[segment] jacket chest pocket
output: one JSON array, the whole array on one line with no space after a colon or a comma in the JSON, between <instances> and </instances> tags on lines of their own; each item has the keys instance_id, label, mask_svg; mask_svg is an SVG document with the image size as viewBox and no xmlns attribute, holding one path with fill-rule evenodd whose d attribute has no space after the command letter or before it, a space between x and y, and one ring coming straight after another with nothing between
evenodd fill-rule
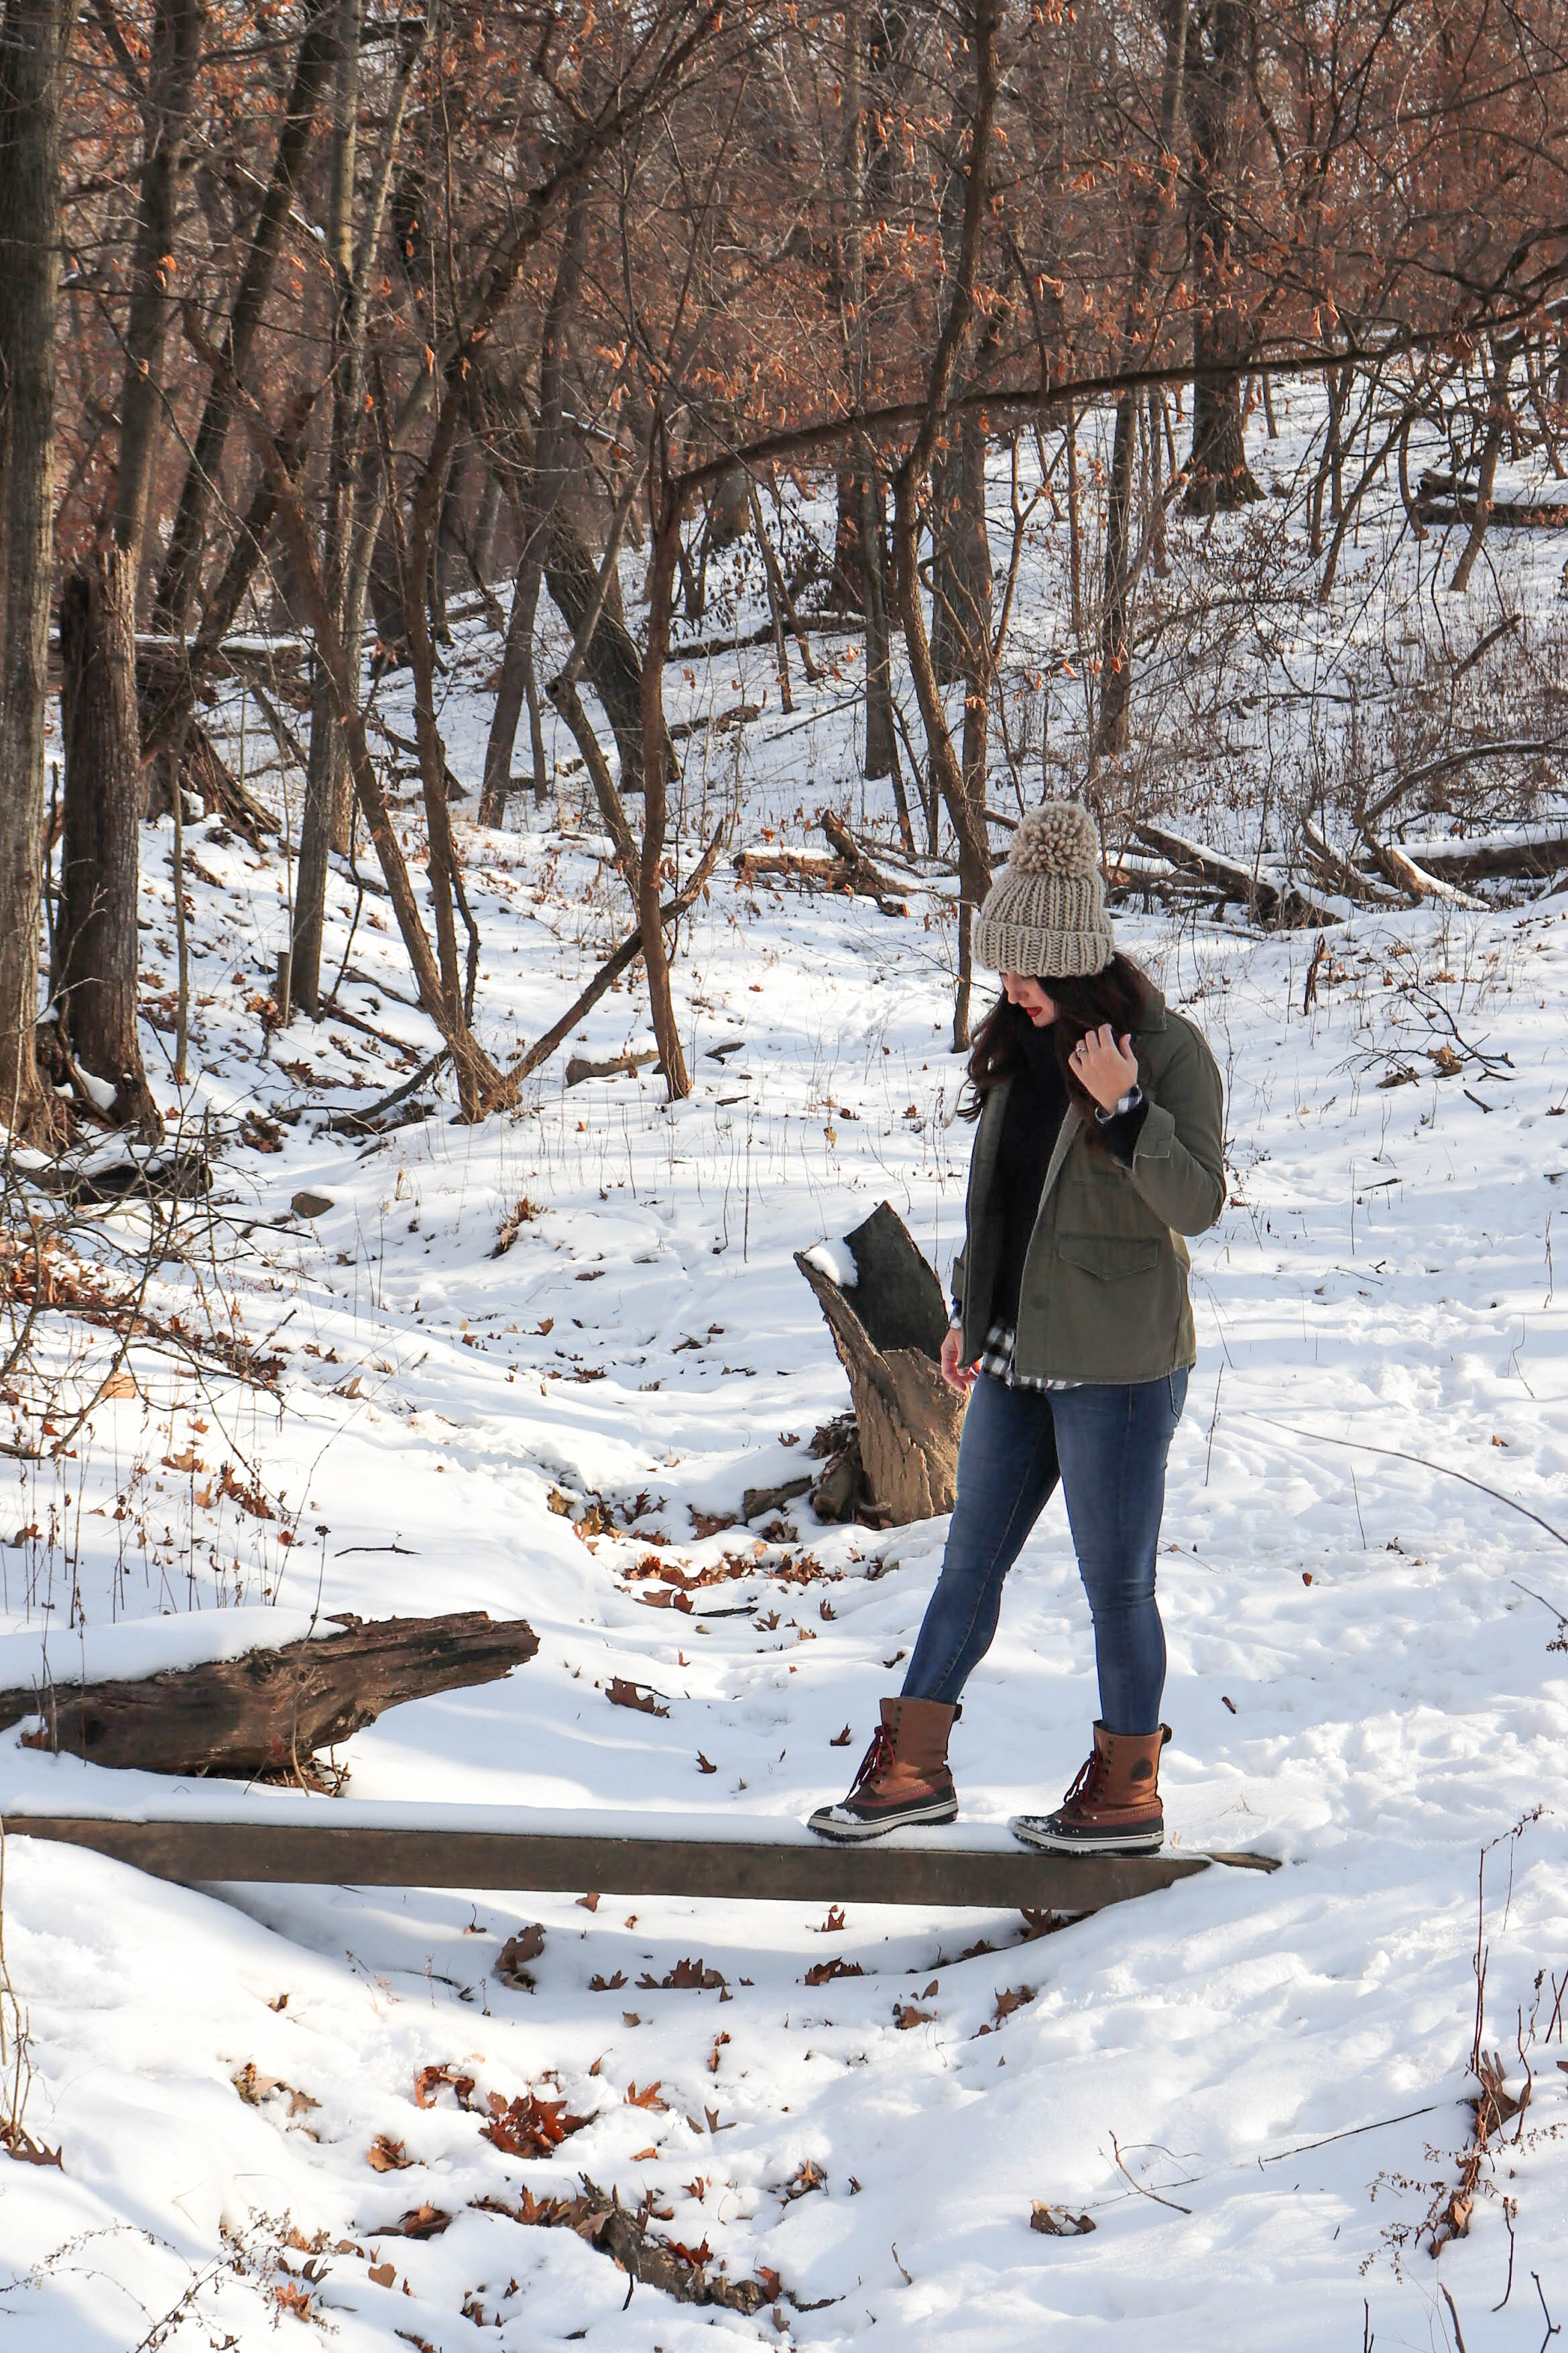
<instances>
[{"instance_id":1,"label":"jacket chest pocket","mask_svg":"<svg viewBox=\"0 0 1568 2353\"><path fill-rule=\"evenodd\" d=\"M1057 1254L1067 1262L1100 1280L1110 1281L1151 1272L1159 1261L1162 1246L1158 1240L1058 1231L1056 1237Z\"/></svg>"}]
</instances>

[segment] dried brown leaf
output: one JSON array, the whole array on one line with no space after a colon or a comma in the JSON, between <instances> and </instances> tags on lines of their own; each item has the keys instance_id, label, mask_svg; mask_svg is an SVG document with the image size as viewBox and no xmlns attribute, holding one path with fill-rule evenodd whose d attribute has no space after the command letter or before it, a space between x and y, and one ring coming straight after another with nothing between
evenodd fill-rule
<instances>
[{"instance_id":1,"label":"dried brown leaf","mask_svg":"<svg viewBox=\"0 0 1568 2353\"><path fill-rule=\"evenodd\" d=\"M863 1977L866 1973L861 1964L847 1961L840 1956L835 1956L825 1962L816 1965L805 1972L804 1982L807 1987L817 1987L840 1978Z\"/></svg>"},{"instance_id":2,"label":"dried brown leaf","mask_svg":"<svg viewBox=\"0 0 1568 2353\"><path fill-rule=\"evenodd\" d=\"M720 1971L707 1966L700 1957L696 1959L683 1958L661 1979L657 1979L647 1971L637 1979L638 1987L645 1989L725 1989L727 1981Z\"/></svg>"},{"instance_id":3,"label":"dried brown leaf","mask_svg":"<svg viewBox=\"0 0 1568 2353\"><path fill-rule=\"evenodd\" d=\"M535 1982L525 1968L526 1963L539 1957L543 1950L545 1933L542 1924L532 1923L525 1926L506 1940L498 1956L493 1972L498 1980L517 1989L533 1991Z\"/></svg>"},{"instance_id":4,"label":"dried brown leaf","mask_svg":"<svg viewBox=\"0 0 1568 2353\"><path fill-rule=\"evenodd\" d=\"M426 2203L404 2214L397 2227L397 2234L413 2240L429 2240L440 2235L450 2227L453 2218L452 2214L431 2204Z\"/></svg>"},{"instance_id":5,"label":"dried brown leaf","mask_svg":"<svg viewBox=\"0 0 1568 2353\"><path fill-rule=\"evenodd\" d=\"M461 2073L450 2063L427 2065L417 2072L415 2082L414 2095L416 2105L423 2110L436 2106L436 2095L440 2086L447 2084L453 2088L459 2106L467 2106L475 2086L475 2077Z\"/></svg>"},{"instance_id":6,"label":"dried brown leaf","mask_svg":"<svg viewBox=\"0 0 1568 2353\"><path fill-rule=\"evenodd\" d=\"M658 1697L653 1691L620 1677L614 1677L607 1687L606 1695L612 1704L632 1709L654 1716L668 1717L670 1712L668 1705L659 1704Z\"/></svg>"},{"instance_id":7,"label":"dried brown leaf","mask_svg":"<svg viewBox=\"0 0 1568 2353\"><path fill-rule=\"evenodd\" d=\"M994 2023L1000 2024L1018 2009L1032 2001L1036 1998L1037 1989L1031 1986L1026 1985L997 1992Z\"/></svg>"},{"instance_id":8,"label":"dried brown leaf","mask_svg":"<svg viewBox=\"0 0 1568 2353\"><path fill-rule=\"evenodd\" d=\"M506 2154L522 2158L545 2158L564 2139L583 2127L590 2119L568 2113L565 2102L542 2101L531 2093L505 2103L499 2094L489 2094L490 2121L481 2128L481 2137Z\"/></svg>"}]
</instances>

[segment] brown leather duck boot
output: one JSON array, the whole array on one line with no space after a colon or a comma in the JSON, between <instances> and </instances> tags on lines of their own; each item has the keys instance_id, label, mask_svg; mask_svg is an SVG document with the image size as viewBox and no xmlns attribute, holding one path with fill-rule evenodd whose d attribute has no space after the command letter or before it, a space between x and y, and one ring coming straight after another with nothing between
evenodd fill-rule
<instances>
[{"instance_id":1,"label":"brown leather duck boot","mask_svg":"<svg viewBox=\"0 0 1568 2353\"><path fill-rule=\"evenodd\" d=\"M946 1704L906 1698L882 1699L881 1718L848 1796L839 1803L820 1808L808 1818L811 1830L840 1843L869 1840L901 1826L950 1822L957 1817L958 1804L946 1754L948 1738L958 1710Z\"/></svg>"},{"instance_id":2,"label":"brown leather duck boot","mask_svg":"<svg viewBox=\"0 0 1568 2353\"><path fill-rule=\"evenodd\" d=\"M1158 1786L1160 1754L1173 1735L1163 1724L1147 1736L1111 1734L1101 1721L1095 1722L1093 1752L1079 1771L1059 1809L1048 1816L1016 1817L1010 1826L1021 1842L1047 1852L1099 1855L1132 1854L1157 1852L1163 1841L1163 1818Z\"/></svg>"}]
</instances>

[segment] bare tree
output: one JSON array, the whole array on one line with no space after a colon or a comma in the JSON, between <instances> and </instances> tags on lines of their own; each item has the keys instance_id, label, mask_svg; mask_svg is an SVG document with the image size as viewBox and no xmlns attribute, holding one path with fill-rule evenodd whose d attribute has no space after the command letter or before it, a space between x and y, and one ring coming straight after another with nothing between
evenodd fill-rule
<instances>
[{"instance_id":1,"label":"bare tree","mask_svg":"<svg viewBox=\"0 0 1568 2353\"><path fill-rule=\"evenodd\" d=\"M0 373L3 491L4 606L0 617L0 1117L13 1133L46 1138L54 1127L52 1098L39 1073L35 1041L45 798L45 748L47 645L53 569L57 323L58 303L61 117L75 0L6 0L0 27Z\"/></svg>"},{"instance_id":2,"label":"bare tree","mask_svg":"<svg viewBox=\"0 0 1568 2353\"><path fill-rule=\"evenodd\" d=\"M1237 216L1251 135L1247 75L1258 44L1257 0L1197 0L1189 16L1187 30L1186 106L1193 136L1188 227L1199 282L1194 322L1193 434L1185 510L1195 514L1234 510L1263 497L1247 461L1243 433L1239 359L1244 352L1248 328L1240 302L1237 251Z\"/></svg>"},{"instance_id":3,"label":"bare tree","mask_svg":"<svg viewBox=\"0 0 1568 2353\"><path fill-rule=\"evenodd\" d=\"M71 574L61 600L60 625L65 781L55 998L70 1072L100 1113L152 1143L162 1137L163 1124L144 1076L138 1033L137 967L138 838L142 798L134 645L135 556L112 542L93 549Z\"/></svg>"},{"instance_id":4,"label":"bare tree","mask_svg":"<svg viewBox=\"0 0 1568 2353\"><path fill-rule=\"evenodd\" d=\"M954 751L931 657L919 565L921 509L939 439L944 428L959 363L973 316L987 206L990 149L997 100L996 43L1001 0L975 0L966 13L966 42L975 78L970 104L962 229L942 328L927 379L923 413L894 480L894 543L897 590L908 658L935 779L957 839L960 887L959 962L954 1002L953 1046L959 1051L968 1043L972 915L989 881L989 854L985 818L985 744L984 729L967 742L971 765L963 767Z\"/></svg>"}]
</instances>

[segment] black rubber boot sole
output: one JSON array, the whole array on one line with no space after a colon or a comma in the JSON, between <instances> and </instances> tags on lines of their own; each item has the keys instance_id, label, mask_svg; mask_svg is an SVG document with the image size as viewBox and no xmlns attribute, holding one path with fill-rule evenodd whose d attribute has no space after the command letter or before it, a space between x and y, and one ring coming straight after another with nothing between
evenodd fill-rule
<instances>
[{"instance_id":1,"label":"black rubber boot sole","mask_svg":"<svg viewBox=\"0 0 1568 2353\"><path fill-rule=\"evenodd\" d=\"M1092 1831L1057 1828L1057 1817L1015 1817L1008 1826L1019 1842L1034 1850L1051 1853L1098 1856L1134 1855L1158 1852L1164 1841L1163 1822L1141 1829Z\"/></svg>"},{"instance_id":2,"label":"black rubber boot sole","mask_svg":"<svg viewBox=\"0 0 1568 2353\"><path fill-rule=\"evenodd\" d=\"M809 1818L807 1827L817 1835L837 1843L852 1844L868 1841L900 1828L949 1824L957 1819L959 1808L955 1794L936 1797L873 1817L858 1817L844 1803L820 1808Z\"/></svg>"}]
</instances>

